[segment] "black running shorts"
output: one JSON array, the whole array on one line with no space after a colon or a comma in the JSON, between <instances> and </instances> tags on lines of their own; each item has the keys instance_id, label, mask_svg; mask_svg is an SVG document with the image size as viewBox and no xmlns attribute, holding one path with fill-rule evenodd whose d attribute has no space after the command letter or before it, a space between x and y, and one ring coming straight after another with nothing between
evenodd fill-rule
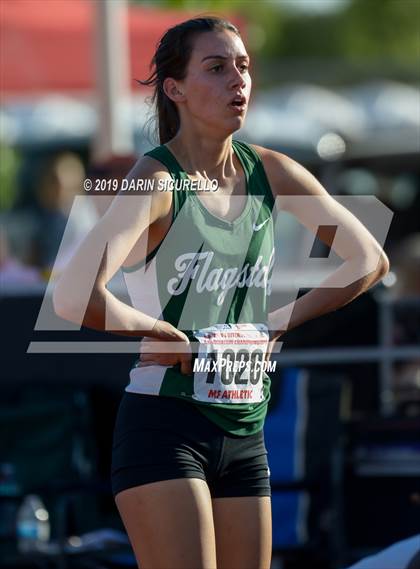
<instances>
[{"instance_id":1,"label":"black running shorts","mask_svg":"<svg viewBox=\"0 0 420 569\"><path fill-rule=\"evenodd\" d=\"M198 478L207 482L212 497L270 496L269 471L263 431L247 436L231 435L212 422L199 411L194 404L171 397L138 394L125 392L121 401L116 420L113 441L111 477L113 496L125 489L153 482L179 478Z\"/></svg>"}]
</instances>

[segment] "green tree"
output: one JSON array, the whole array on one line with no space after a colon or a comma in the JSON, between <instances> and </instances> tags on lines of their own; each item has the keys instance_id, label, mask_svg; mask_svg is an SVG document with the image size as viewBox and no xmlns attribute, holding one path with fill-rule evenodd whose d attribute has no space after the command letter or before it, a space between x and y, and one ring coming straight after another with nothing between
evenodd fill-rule
<instances>
[{"instance_id":1,"label":"green tree","mask_svg":"<svg viewBox=\"0 0 420 569\"><path fill-rule=\"evenodd\" d=\"M329 71L332 80L336 77L340 82L346 75L346 64L355 67L367 77L377 69L379 75L395 76L401 79L415 80L418 76L420 48L420 0L353 0L335 4L335 9L324 11L305 10L309 0L295 0L294 4L287 0L261 0L257 3L246 0L161 0L151 4L156 7L195 10L199 13L214 11L228 17L232 14L240 15L247 23L244 35L248 49L259 56L260 62L271 62L275 65L288 65L295 79L307 72L311 73L310 62L314 62L318 70L330 62L335 62L334 70ZM301 5L298 10L292 8L301 1ZM358 79L348 73L349 80ZM131 0L139 4L145 3L141 0ZM270 81L270 74L268 70L266 80Z\"/></svg>"},{"instance_id":2,"label":"green tree","mask_svg":"<svg viewBox=\"0 0 420 569\"><path fill-rule=\"evenodd\" d=\"M338 51L344 56L351 58L361 58L366 57L378 59L391 59L402 62L419 63L420 47L420 2L416 0L353 0L346 11L339 16L338 23L340 30L337 47Z\"/></svg>"}]
</instances>

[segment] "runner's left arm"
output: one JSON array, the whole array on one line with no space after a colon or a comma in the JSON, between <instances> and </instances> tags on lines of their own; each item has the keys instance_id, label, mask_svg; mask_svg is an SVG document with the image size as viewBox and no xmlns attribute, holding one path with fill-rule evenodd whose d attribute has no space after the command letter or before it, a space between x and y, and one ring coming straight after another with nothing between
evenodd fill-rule
<instances>
[{"instance_id":1,"label":"runner's left arm","mask_svg":"<svg viewBox=\"0 0 420 569\"><path fill-rule=\"evenodd\" d=\"M269 317L269 325L272 332L271 338L279 337L285 330L292 329L307 321L335 310L347 304L370 288L383 278L389 270L389 261L381 246L364 225L348 210L334 199L311 173L301 165L283 154L260 147L254 147L262 159L274 197L281 210L291 213L303 225L316 235L345 262L317 287L308 292L294 302L271 313ZM330 232L319 230L326 225L338 227L332 240ZM317 199L305 200L304 197Z\"/></svg>"}]
</instances>

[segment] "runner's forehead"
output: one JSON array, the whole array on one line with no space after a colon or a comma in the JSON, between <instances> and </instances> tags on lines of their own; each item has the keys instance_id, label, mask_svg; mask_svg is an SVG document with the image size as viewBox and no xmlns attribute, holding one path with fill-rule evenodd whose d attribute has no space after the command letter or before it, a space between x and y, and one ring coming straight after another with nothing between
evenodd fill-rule
<instances>
[{"instance_id":1,"label":"runner's forehead","mask_svg":"<svg viewBox=\"0 0 420 569\"><path fill-rule=\"evenodd\" d=\"M200 63L215 57L219 57L228 59L249 58L247 51L240 37L233 32L227 31L219 31L217 32L208 32L201 34L196 38L191 57L192 61Z\"/></svg>"}]
</instances>

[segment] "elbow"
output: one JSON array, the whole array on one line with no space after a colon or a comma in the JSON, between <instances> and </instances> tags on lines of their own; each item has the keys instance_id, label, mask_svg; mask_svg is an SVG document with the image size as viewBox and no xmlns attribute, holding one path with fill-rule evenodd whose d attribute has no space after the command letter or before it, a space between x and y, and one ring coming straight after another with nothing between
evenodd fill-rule
<instances>
[{"instance_id":1,"label":"elbow","mask_svg":"<svg viewBox=\"0 0 420 569\"><path fill-rule=\"evenodd\" d=\"M371 278L371 282L370 287L380 282L388 273L390 269L390 263L388 258L384 251L380 249L379 255L376 251L376 259L374 263L371 263L371 272L370 270Z\"/></svg>"},{"instance_id":2,"label":"elbow","mask_svg":"<svg viewBox=\"0 0 420 569\"><path fill-rule=\"evenodd\" d=\"M358 262L362 268L360 273L366 281L367 287L369 288L383 279L388 274L390 267L389 259L381 247L378 245L365 249L358 258Z\"/></svg>"},{"instance_id":3,"label":"elbow","mask_svg":"<svg viewBox=\"0 0 420 569\"><path fill-rule=\"evenodd\" d=\"M390 263L388 258L386 254L382 251L378 265L378 269L380 276L381 279L386 276L389 272L390 268Z\"/></svg>"},{"instance_id":4,"label":"elbow","mask_svg":"<svg viewBox=\"0 0 420 569\"><path fill-rule=\"evenodd\" d=\"M82 295L77 295L77 291L72 290L59 279L54 289L52 297L52 302L54 311L57 316L65 320L81 325L88 318L91 311L96 310L96 306L102 305L104 296L102 288L96 285L87 298Z\"/></svg>"},{"instance_id":5,"label":"elbow","mask_svg":"<svg viewBox=\"0 0 420 569\"><path fill-rule=\"evenodd\" d=\"M372 239L371 243L370 243L365 247L364 254L367 264L374 275L379 280L385 276L389 271L390 267L390 263L388 258L382 247L376 240Z\"/></svg>"}]
</instances>

